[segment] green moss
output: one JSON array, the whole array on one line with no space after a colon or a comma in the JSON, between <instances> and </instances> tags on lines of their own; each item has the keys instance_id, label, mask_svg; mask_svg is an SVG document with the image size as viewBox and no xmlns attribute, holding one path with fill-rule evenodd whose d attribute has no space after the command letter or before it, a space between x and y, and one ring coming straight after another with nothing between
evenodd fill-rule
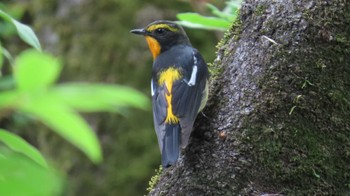
<instances>
[{"instance_id":1,"label":"green moss","mask_svg":"<svg viewBox=\"0 0 350 196\"><path fill-rule=\"evenodd\" d=\"M249 142L254 144L254 158L257 163L254 167L256 176L254 178L259 180L260 185L266 185L266 187L284 187L283 194L310 195L323 193L334 194L342 193L346 188L345 186L349 177L349 170L347 166L349 159L342 158L348 150L344 150L337 147L340 140L342 144L350 143L350 140L344 135L335 135L332 137L310 124L309 121L302 116L298 116L291 123L248 131L247 138L258 138ZM256 133L260 137L254 137Z\"/></svg>"},{"instance_id":2,"label":"green moss","mask_svg":"<svg viewBox=\"0 0 350 196\"><path fill-rule=\"evenodd\" d=\"M251 155L254 162L252 177L266 192L280 192L287 195L345 195L349 190L350 169L348 165L350 161L350 139L349 135L350 103L350 93L347 87L350 82L350 62L346 60L350 52L349 37L347 25L333 27L334 23L327 23L327 29L338 29L339 32L327 32L331 35L337 35L334 40L329 40L328 37L319 36L318 28L313 28L320 23L316 22L308 30L313 31L308 33L310 37L306 45L298 48L282 47L277 50L273 58L280 60L280 66L267 71L266 75L258 80L259 88L265 99L263 103L256 107L266 114L256 114L249 119L263 119L253 125L248 118L246 123L247 129L243 141L247 144L253 144L252 150L248 148L246 153ZM290 51L298 51L291 54ZM327 42L321 41L325 38ZM287 68L287 65L294 65Z\"/></svg>"},{"instance_id":3,"label":"green moss","mask_svg":"<svg viewBox=\"0 0 350 196\"><path fill-rule=\"evenodd\" d=\"M229 41L234 41L239 39L239 36L241 32L241 22L238 18L235 22L234 21L228 31L225 32L224 36L217 45L216 48L218 49L217 52L217 56L220 57L229 55L232 51L227 50L226 47ZM222 63L218 62L222 59L218 58L214 63L208 63L209 71L211 75L212 80L213 80L222 73L223 69Z\"/></svg>"},{"instance_id":4,"label":"green moss","mask_svg":"<svg viewBox=\"0 0 350 196\"><path fill-rule=\"evenodd\" d=\"M335 39L336 41L341 43L350 44L350 42L347 37L348 36L343 34L339 34L335 36Z\"/></svg>"},{"instance_id":5,"label":"green moss","mask_svg":"<svg viewBox=\"0 0 350 196\"><path fill-rule=\"evenodd\" d=\"M219 49L223 48L223 46L227 44L229 40L231 40L233 37L233 40L238 40L241 32L241 21L238 17L238 19L234 21L228 31L225 32L224 36L217 45L216 47ZM239 16L239 13L238 14Z\"/></svg>"},{"instance_id":6,"label":"green moss","mask_svg":"<svg viewBox=\"0 0 350 196\"><path fill-rule=\"evenodd\" d=\"M216 66L212 63L207 63L209 71L211 78L215 78L217 76L222 72L222 68L218 66Z\"/></svg>"},{"instance_id":7,"label":"green moss","mask_svg":"<svg viewBox=\"0 0 350 196\"><path fill-rule=\"evenodd\" d=\"M149 192L151 192L157 184L160 179L160 175L161 175L163 170L162 166L159 166L159 169L156 169L155 172L156 174L153 176L151 178L149 182L149 186L146 190Z\"/></svg>"},{"instance_id":8,"label":"green moss","mask_svg":"<svg viewBox=\"0 0 350 196\"><path fill-rule=\"evenodd\" d=\"M256 9L255 12L256 15L259 16L260 16L264 13L268 6L263 4L259 4Z\"/></svg>"}]
</instances>

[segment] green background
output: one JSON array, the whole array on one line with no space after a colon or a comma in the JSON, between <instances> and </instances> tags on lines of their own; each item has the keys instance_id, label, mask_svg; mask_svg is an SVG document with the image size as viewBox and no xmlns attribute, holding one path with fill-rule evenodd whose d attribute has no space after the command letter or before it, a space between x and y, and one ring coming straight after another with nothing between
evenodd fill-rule
<instances>
[{"instance_id":1,"label":"green background","mask_svg":"<svg viewBox=\"0 0 350 196\"><path fill-rule=\"evenodd\" d=\"M154 0L150 1L134 0L64 0L52 1L46 0L24 1L8 1L1 2L2 8L20 21L33 27L40 40L44 50L58 56L64 66L59 83L84 81L101 83L120 84L133 87L148 95L150 94L150 81L152 58L144 39L129 33L130 29L142 27L155 20L161 19L176 20L175 15L180 12L196 11L202 13L206 11L198 1L175 1ZM154 131L151 111L144 111L133 109L126 109L122 115L109 113L83 114L90 125L97 133L103 149L104 160L100 165L95 165L77 149L66 141L47 129L44 125L25 116L15 113L6 118L0 119L0 127L5 128L19 134L40 150L53 166L59 169L67 178L64 195L143 195L147 193L148 181L160 164L160 155ZM190 29L186 29L193 45L200 50L207 62L212 62L215 55L215 46L220 35L213 32ZM11 33L11 29L0 22L1 41L13 55L28 47Z\"/></svg>"}]
</instances>

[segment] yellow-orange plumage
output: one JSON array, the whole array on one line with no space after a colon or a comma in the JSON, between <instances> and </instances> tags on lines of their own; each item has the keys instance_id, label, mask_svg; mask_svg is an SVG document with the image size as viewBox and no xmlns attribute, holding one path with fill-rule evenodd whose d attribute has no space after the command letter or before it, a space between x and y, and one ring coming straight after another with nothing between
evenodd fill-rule
<instances>
[{"instance_id":1,"label":"yellow-orange plumage","mask_svg":"<svg viewBox=\"0 0 350 196\"><path fill-rule=\"evenodd\" d=\"M150 50L152 54L154 60L160 53L161 49L160 45L157 40L149 36L147 36L145 37L148 44Z\"/></svg>"},{"instance_id":2,"label":"yellow-orange plumage","mask_svg":"<svg viewBox=\"0 0 350 196\"><path fill-rule=\"evenodd\" d=\"M181 74L178 69L174 68L175 67L171 67L163 71L162 71L159 77L158 84L161 85L165 85L168 92L166 92L165 96L168 107L167 108L167 113L166 117L165 122L171 124L175 124L179 122L179 118L174 114L173 115L172 104L172 89L173 83L177 80L181 78Z\"/></svg>"}]
</instances>

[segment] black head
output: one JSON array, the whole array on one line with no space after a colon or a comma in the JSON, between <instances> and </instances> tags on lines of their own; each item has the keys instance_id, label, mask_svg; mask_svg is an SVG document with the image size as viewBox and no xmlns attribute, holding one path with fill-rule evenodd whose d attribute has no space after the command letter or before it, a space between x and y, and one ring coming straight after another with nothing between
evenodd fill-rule
<instances>
[{"instance_id":1,"label":"black head","mask_svg":"<svg viewBox=\"0 0 350 196\"><path fill-rule=\"evenodd\" d=\"M158 44L159 46L160 51L158 52L162 52L167 50L173 46L176 45L182 44L187 45L191 45L189 40L183 28L179 25L174 22L170 21L163 20L159 20L151 23L145 27L141 29L137 29L131 30L131 33L138 34L146 36L146 38L150 47L152 53L154 54L154 50L153 52L155 46L151 46L150 43L151 41L151 44ZM156 40L156 43L150 39L152 39Z\"/></svg>"}]
</instances>

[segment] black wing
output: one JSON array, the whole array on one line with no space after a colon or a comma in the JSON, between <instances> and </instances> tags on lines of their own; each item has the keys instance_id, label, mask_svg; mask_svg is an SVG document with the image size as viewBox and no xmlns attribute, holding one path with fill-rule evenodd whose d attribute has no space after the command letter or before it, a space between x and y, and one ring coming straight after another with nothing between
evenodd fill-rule
<instances>
[{"instance_id":1,"label":"black wing","mask_svg":"<svg viewBox=\"0 0 350 196\"><path fill-rule=\"evenodd\" d=\"M173 86L172 93L172 102L173 112L176 116L180 118L181 132L181 146L186 147L192 130L193 124L199 111L201 105L203 100L207 97L206 93L206 88L208 76L208 71L207 66L203 58L197 50L193 49L192 58L187 60L182 66L184 71L183 75L184 75L183 79L175 82ZM196 79L193 85L189 84L192 74L195 74ZM194 66L196 66L196 73L192 73L195 71Z\"/></svg>"}]
</instances>

